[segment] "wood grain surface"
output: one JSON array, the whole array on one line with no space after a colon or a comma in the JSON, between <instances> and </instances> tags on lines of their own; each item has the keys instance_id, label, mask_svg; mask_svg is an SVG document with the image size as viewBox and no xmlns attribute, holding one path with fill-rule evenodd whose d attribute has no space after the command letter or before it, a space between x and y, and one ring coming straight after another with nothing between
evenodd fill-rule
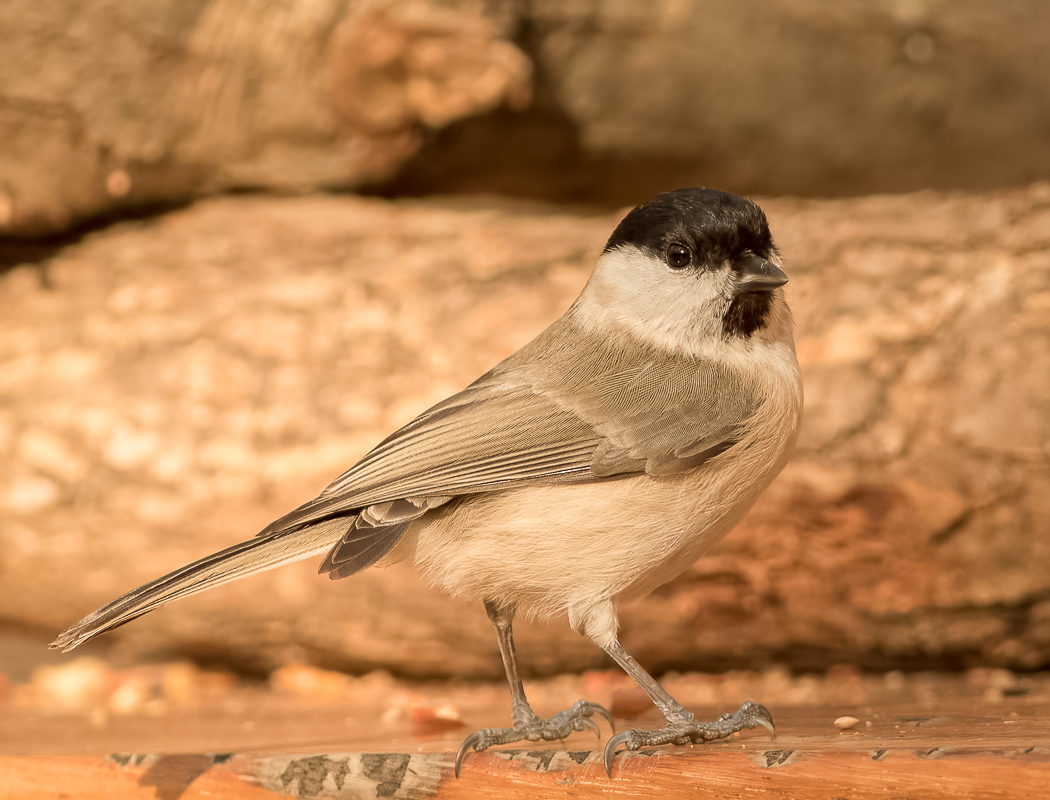
<instances>
[{"instance_id":1,"label":"wood grain surface","mask_svg":"<svg viewBox=\"0 0 1050 800\"><path fill-rule=\"evenodd\" d=\"M782 732L776 742L753 732L722 742L690 748L660 748L619 755L610 778L605 774L600 751L582 734L559 747L506 748L468 756L460 780L453 777L454 744L462 730L435 737L376 739L374 746L391 745L388 752L285 752L193 753L0 756L0 799L93 797L187 800L194 798L335 798L339 800L441 798L697 797L712 798L905 798L912 800L943 798L1043 798L1050 788L1050 720L1037 709L1020 706L999 716L969 714L961 707L946 715L931 715L927 708L902 706L879 709L875 726L837 733L827 722L831 709L790 710L780 719Z\"/></svg>"}]
</instances>

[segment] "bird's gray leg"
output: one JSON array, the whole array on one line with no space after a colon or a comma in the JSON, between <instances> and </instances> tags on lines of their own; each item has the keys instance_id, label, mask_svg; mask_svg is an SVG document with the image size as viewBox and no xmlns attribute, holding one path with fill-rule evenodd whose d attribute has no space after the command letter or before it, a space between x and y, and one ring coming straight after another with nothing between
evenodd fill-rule
<instances>
[{"instance_id":1,"label":"bird's gray leg","mask_svg":"<svg viewBox=\"0 0 1050 800\"><path fill-rule=\"evenodd\" d=\"M741 730L754 728L760 725L766 728L775 736L775 728L769 711L762 705L747 700L734 714L725 714L715 721L710 723L698 722L693 715L680 704L627 653L618 642L614 641L611 645L602 647L648 695L667 720L667 726L659 730L634 729L611 737L605 748L604 761L607 772L611 777L611 768L617 746L623 744L627 750L636 750L642 747L667 744L682 745L721 739Z\"/></svg>"},{"instance_id":2,"label":"bird's gray leg","mask_svg":"<svg viewBox=\"0 0 1050 800\"><path fill-rule=\"evenodd\" d=\"M512 629L514 609L501 610L489 601L485 601L486 611L496 630L498 643L511 693L511 703L512 721L515 727L521 727L536 723L539 718L533 711L526 698L519 669Z\"/></svg>"},{"instance_id":3,"label":"bird's gray leg","mask_svg":"<svg viewBox=\"0 0 1050 800\"><path fill-rule=\"evenodd\" d=\"M477 731L466 738L460 746L455 763L455 774L458 778L464 758L470 750L481 751L493 745L506 744L524 740L533 741L550 741L564 739L574 731L591 730L600 737L599 729L590 717L595 714L603 716L615 730L611 714L603 706L581 700L568 709L546 719L539 718L533 711L526 698L518 665L512 631L514 608L501 608L491 601L485 600L485 607L489 617L496 629L498 641L511 693L511 706L513 727L501 729L490 728Z\"/></svg>"}]
</instances>

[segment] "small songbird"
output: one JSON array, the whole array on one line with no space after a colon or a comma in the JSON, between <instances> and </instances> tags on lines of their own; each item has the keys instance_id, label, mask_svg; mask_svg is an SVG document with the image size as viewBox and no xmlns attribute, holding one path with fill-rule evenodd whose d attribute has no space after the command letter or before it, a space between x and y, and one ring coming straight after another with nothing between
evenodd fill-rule
<instances>
[{"instance_id":1,"label":"small songbird","mask_svg":"<svg viewBox=\"0 0 1050 800\"><path fill-rule=\"evenodd\" d=\"M671 190L630 211L614 230L581 294L564 315L528 344L464 389L393 433L312 500L269 525L253 539L222 550L127 593L62 632L50 647L68 650L177 598L294 561L324 555L319 572L343 579L378 563L408 562L430 582L461 598L482 602L495 628L511 692L512 727L477 731L465 739L456 758L456 775L467 752L513 742L563 739L573 731L598 730L591 716L612 716L598 704L582 701L548 719L538 718L526 700L512 637L512 621L517 611L531 618L567 617L569 624L600 647L646 691L668 723L660 730L633 730L610 737L603 756L609 774L616 749L714 740L759 724L774 731L769 711L750 701L712 723L700 722L669 694L622 648L617 639L617 603L646 593L685 570L732 529L784 466L800 425L803 397L780 258L763 212L754 202L710 188Z\"/></svg>"}]
</instances>

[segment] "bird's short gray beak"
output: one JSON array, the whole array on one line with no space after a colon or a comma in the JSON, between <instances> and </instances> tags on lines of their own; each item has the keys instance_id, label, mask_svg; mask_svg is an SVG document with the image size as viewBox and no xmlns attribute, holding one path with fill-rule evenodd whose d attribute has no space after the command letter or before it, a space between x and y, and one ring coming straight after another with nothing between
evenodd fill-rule
<instances>
[{"instance_id":1,"label":"bird's short gray beak","mask_svg":"<svg viewBox=\"0 0 1050 800\"><path fill-rule=\"evenodd\" d=\"M788 277L783 271L769 261L754 255L747 264L739 269L737 273L737 289L739 293L762 291L769 291L783 285L788 282Z\"/></svg>"}]
</instances>

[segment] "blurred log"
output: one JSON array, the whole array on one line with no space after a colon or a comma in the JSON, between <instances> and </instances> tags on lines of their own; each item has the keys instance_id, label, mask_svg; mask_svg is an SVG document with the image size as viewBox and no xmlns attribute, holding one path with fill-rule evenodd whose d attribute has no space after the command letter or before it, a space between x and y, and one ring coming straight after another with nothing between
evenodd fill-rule
<instances>
[{"instance_id":1,"label":"blurred log","mask_svg":"<svg viewBox=\"0 0 1050 800\"><path fill-rule=\"evenodd\" d=\"M0 234L37 235L60 231L85 219L152 205L170 205L216 190L348 188L383 183L385 192L438 193L478 190L558 200L625 203L680 184L718 185L740 192L834 195L936 188L984 189L1025 184L1049 175L1050 57L1043 33L1050 25L1050 6L1033 0L827 4L816 0L711 0L701 3L468 0L399 0L273 4L232 0L153 0L148 10L130 0L76 5L7 0L0 13Z\"/></svg>"},{"instance_id":2,"label":"blurred log","mask_svg":"<svg viewBox=\"0 0 1050 800\"><path fill-rule=\"evenodd\" d=\"M1050 149L1044 145L1050 124L1050 56L1042 33L1050 27L1050 6L1035 0L928 2L826 3L817 0L710 0L694 3L591 2L587 0L539 0L526 6L520 44L536 65L535 101L527 113L501 113L465 121L435 134L433 144L406 166L389 191L423 193L478 190L563 200L631 202L673 187L696 184L752 193L828 196L938 189L985 189L1021 185L1050 176Z\"/></svg>"},{"instance_id":3,"label":"blurred log","mask_svg":"<svg viewBox=\"0 0 1050 800\"><path fill-rule=\"evenodd\" d=\"M156 0L145 13L141 4L124 0L76 7L12 0L0 13L0 234L37 235L60 231L89 217L136 208L180 204L194 195L228 189L347 188L386 177L418 149L425 132L505 104L521 109L529 100L531 62L503 37L507 26L498 4L486 3L488 19L481 18L478 2L368 3L322 2L281 4L218 0L188 4L172 0Z\"/></svg>"},{"instance_id":4,"label":"blurred log","mask_svg":"<svg viewBox=\"0 0 1050 800\"><path fill-rule=\"evenodd\" d=\"M210 201L170 215L101 232L45 262L14 269L0 278L0 593L5 625L50 634L137 584L252 534L283 511L310 497L397 425L476 377L555 319L578 293L615 218L578 216L544 209L312 197L295 199L238 198ZM808 670L843 662L867 668L1000 665L1029 670L1050 663L1050 465L1050 189L1041 184L1025 191L973 196L924 194L839 201L766 201L773 228L787 259L808 412L796 460L716 553L622 614L624 645L652 669L714 669L777 662ZM431 591L409 572L372 570L348 582L329 583L307 562L191 598L110 634L115 653L130 659L186 656L261 671L295 659L358 672L382 666L406 675L501 675L498 653L485 615ZM519 647L527 669L545 675L604 663L595 648L560 624L520 627Z\"/></svg>"}]
</instances>

